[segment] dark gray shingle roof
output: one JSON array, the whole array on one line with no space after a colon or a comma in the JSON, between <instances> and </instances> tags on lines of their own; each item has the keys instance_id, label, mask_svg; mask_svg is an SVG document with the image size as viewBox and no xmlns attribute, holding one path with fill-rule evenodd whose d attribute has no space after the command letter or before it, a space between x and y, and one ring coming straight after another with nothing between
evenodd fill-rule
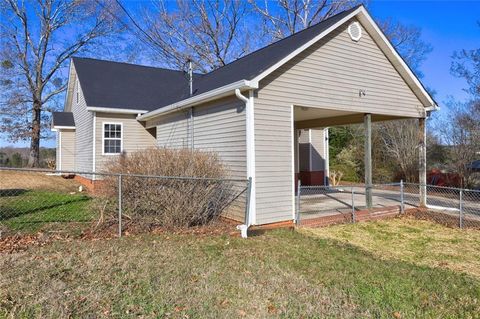
<instances>
[{"instance_id":1,"label":"dark gray shingle roof","mask_svg":"<svg viewBox=\"0 0 480 319\"><path fill-rule=\"evenodd\" d=\"M55 126L62 126L75 127L74 117L72 112L53 112L52 115L52 125Z\"/></svg>"},{"instance_id":2,"label":"dark gray shingle roof","mask_svg":"<svg viewBox=\"0 0 480 319\"><path fill-rule=\"evenodd\" d=\"M184 72L159 68L85 58L72 58L88 106L142 110L151 111L188 98L188 78ZM194 95L198 95L223 86L242 80L251 80L330 27L358 8L356 6L297 33L260 49L209 73L202 75L195 74L193 83Z\"/></svg>"}]
</instances>

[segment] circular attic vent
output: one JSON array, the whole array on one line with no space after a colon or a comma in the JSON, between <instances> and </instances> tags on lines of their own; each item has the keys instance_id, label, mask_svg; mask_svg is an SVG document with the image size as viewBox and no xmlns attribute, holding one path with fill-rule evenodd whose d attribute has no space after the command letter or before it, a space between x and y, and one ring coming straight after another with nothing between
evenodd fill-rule
<instances>
[{"instance_id":1,"label":"circular attic vent","mask_svg":"<svg viewBox=\"0 0 480 319\"><path fill-rule=\"evenodd\" d=\"M359 41L362 35L362 30L360 24L357 22L352 22L348 27L348 32L350 36L353 41Z\"/></svg>"}]
</instances>

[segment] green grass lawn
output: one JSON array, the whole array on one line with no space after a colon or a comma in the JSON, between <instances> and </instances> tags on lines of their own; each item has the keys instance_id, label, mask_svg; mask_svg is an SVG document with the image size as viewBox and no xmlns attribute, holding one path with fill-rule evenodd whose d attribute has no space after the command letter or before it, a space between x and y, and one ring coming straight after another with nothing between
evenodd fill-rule
<instances>
[{"instance_id":1,"label":"green grass lawn","mask_svg":"<svg viewBox=\"0 0 480 319\"><path fill-rule=\"evenodd\" d=\"M247 239L234 238L227 236L201 236L165 233L126 237L110 240L57 242L41 247L32 247L26 251L0 255L0 316L48 318L82 317L127 318L261 318L267 317L290 318L480 318L480 281L477 277L461 271L417 263L392 256L383 256L340 239L319 237L312 234L283 230Z\"/></svg>"},{"instance_id":2,"label":"green grass lawn","mask_svg":"<svg viewBox=\"0 0 480 319\"><path fill-rule=\"evenodd\" d=\"M51 223L55 223L58 229L58 223L66 224L90 221L92 218L92 213L88 206L89 202L89 197L83 194L37 190L17 190L0 193L0 223L10 231L17 232L35 232L44 229Z\"/></svg>"}]
</instances>

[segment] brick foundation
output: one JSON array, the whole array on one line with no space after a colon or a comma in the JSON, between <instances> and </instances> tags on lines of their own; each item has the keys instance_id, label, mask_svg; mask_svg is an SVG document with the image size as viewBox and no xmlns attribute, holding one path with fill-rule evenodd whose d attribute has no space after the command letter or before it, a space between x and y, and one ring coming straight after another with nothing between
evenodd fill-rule
<instances>
[{"instance_id":1,"label":"brick foundation","mask_svg":"<svg viewBox=\"0 0 480 319\"><path fill-rule=\"evenodd\" d=\"M309 219L301 220L299 226L314 227L321 227L338 224L342 224L351 223L353 220L352 213L340 213L332 215L324 216ZM369 221L390 218L398 216L400 213L400 206L390 206L392 207L387 207L369 210L363 210L355 212L355 222Z\"/></svg>"},{"instance_id":2,"label":"brick foundation","mask_svg":"<svg viewBox=\"0 0 480 319\"><path fill-rule=\"evenodd\" d=\"M99 190L99 189L103 184L104 181L100 180L95 180L89 179L83 176L77 175L76 176L75 174L74 179L87 188L87 190L93 193L94 193Z\"/></svg>"},{"instance_id":3,"label":"brick foundation","mask_svg":"<svg viewBox=\"0 0 480 319\"><path fill-rule=\"evenodd\" d=\"M426 220L434 222L443 225L447 227L456 228L460 228L460 221L458 215L454 215L439 211L433 211L426 208L410 208L405 211L405 214L420 220ZM463 216L463 223L462 227L467 228L480 229L480 218L472 218L468 216Z\"/></svg>"}]
</instances>

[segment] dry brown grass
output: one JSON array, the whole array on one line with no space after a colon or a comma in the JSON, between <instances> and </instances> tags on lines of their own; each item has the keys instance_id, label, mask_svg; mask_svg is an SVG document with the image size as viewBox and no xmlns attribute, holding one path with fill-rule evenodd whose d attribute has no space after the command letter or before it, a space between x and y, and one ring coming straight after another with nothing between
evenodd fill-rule
<instances>
[{"instance_id":1,"label":"dry brown grass","mask_svg":"<svg viewBox=\"0 0 480 319\"><path fill-rule=\"evenodd\" d=\"M358 247L382 259L396 259L424 266L445 268L469 274L480 278L480 230L463 230L450 228L428 221L423 221L410 218L398 218L383 221L333 226L334 227L301 230L307 234L327 239L332 239Z\"/></svg>"},{"instance_id":2,"label":"dry brown grass","mask_svg":"<svg viewBox=\"0 0 480 319\"><path fill-rule=\"evenodd\" d=\"M67 179L60 176L46 175L45 173L10 171L0 171L0 189L4 189L47 190L66 192L78 191L79 183L72 179Z\"/></svg>"},{"instance_id":3,"label":"dry brown grass","mask_svg":"<svg viewBox=\"0 0 480 319\"><path fill-rule=\"evenodd\" d=\"M359 249L330 240L321 239L286 230L267 233L247 240L225 236L201 236L186 234L161 233L157 235L129 236L111 240L58 242L9 254L0 254L0 318L242 318L477 318L480 310L478 299L480 281L475 278L444 269L419 266L396 260L382 260Z\"/></svg>"}]
</instances>

